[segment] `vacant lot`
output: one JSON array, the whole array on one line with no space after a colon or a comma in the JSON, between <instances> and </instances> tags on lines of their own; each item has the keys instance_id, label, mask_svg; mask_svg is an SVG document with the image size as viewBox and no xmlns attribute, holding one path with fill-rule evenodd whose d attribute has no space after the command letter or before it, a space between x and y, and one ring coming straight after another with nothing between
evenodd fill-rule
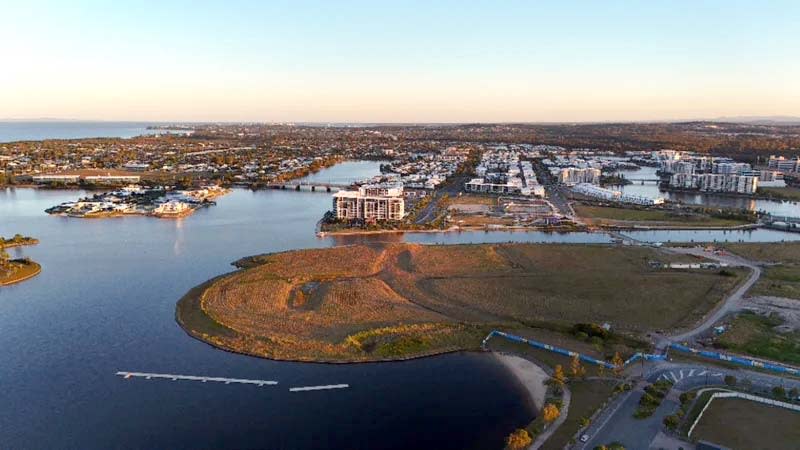
<instances>
[{"instance_id":1,"label":"vacant lot","mask_svg":"<svg viewBox=\"0 0 800 450\"><path fill-rule=\"evenodd\" d=\"M742 399L715 399L706 411L692 434L693 440L705 440L726 446L735 449L748 449L779 450L796 448L800 440L800 413L766 405Z\"/></svg>"},{"instance_id":2,"label":"vacant lot","mask_svg":"<svg viewBox=\"0 0 800 450\"><path fill-rule=\"evenodd\" d=\"M687 326L698 320L735 285L739 277L725 277L712 272L683 272L652 269L649 262L653 260L668 262L672 257L652 249L585 245L538 245L524 244L433 246L405 244L388 244L384 246L354 246L290 252L253 257L239 262L245 269L223 277L187 295L178 305L178 321L193 335L228 349L279 359L334 360L386 359L477 347L488 329L499 326L523 328L545 323L567 328L577 322L608 322L616 329L633 332Z\"/></svg>"},{"instance_id":3,"label":"vacant lot","mask_svg":"<svg viewBox=\"0 0 800 450\"><path fill-rule=\"evenodd\" d=\"M751 260L779 264L764 269L760 279L750 292L751 295L762 295L800 299L800 242L793 242L789 243L759 244L727 244L726 248L735 253Z\"/></svg>"},{"instance_id":4,"label":"vacant lot","mask_svg":"<svg viewBox=\"0 0 800 450\"><path fill-rule=\"evenodd\" d=\"M781 332L776 329L785 322L777 316L768 317L749 313L741 313L734 319L729 330L718 338L717 342L726 348L742 353L795 365L800 365L800 331Z\"/></svg>"},{"instance_id":5,"label":"vacant lot","mask_svg":"<svg viewBox=\"0 0 800 450\"><path fill-rule=\"evenodd\" d=\"M746 222L734 220L715 218L705 215L679 215L674 212L661 210L630 209L582 205L576 205L574 209L579 216L596 225L616 225L620 226L631 225L669 226L710 227L728 227L746 224Z\"/></svg>"}]
</instances>

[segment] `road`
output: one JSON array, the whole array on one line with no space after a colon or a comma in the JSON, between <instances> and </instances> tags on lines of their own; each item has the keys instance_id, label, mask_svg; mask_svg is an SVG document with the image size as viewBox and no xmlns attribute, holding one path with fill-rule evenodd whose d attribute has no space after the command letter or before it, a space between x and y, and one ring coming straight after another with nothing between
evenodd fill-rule
<instances>
[{"instance_id":1,"label":"road","mask_svg":"<svg viewBox=\"0 0 800 450\"><path fill-rule=\"evenodd\" d=\"M461 192L464 185L471 178L468 176L459 175L452 178L444 183L443 186L437 189L431 194L433 197L431 201L418 213L416 218L414 221L415 224L424 224L433 221L436 217L439 210L438 205L444 195L454 196Z\"/></svg>"},{"instance_id":2,"label":"road","mask_svg":"<svg viewBox=\"0 0 800 450\"><path fill-rule=\"evenodd\" d=\"M704 321L691 330L678 334L668 336L669 340L676 342L686 342L707 331L728 314L739 309L743 298L746 293L758 280L762 272L760 267L753 262L729 253L717 254L698 247L691 248L670 248L664 250L669 252L703 257L738 267L748 267L751 271L749 277L741 284L713 310L708 314ZM663 341L659 344L665 345Z\"/></svg>"}]
</instances>

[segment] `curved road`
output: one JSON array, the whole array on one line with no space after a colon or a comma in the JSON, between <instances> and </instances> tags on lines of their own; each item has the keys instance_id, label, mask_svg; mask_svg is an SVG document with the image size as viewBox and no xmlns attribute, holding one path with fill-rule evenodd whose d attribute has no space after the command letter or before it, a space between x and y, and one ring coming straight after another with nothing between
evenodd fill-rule
<instances>
[{"instance_id":1,"label":"curved road","mask_svg":"<svg viewBox=\"0 0 800 450\"><path fill-rule=\"evenodd\" d=\"M753 262L729 253L721 254L710 252L698 247L692 248L671 248L666 250L670 252L693 255L706 258L729 264L730 266L745 267L749 268L751 272L750 276L732 293L726 298L713 310L708 314L704 321L691 330L678 334L667 336L668 340L680 342L689 341L698 335L703 333L712 327L721 319L728 314L739 309L742 298L750 288L754 285L761 275L761 268Z\"/></svg>"}]
</instances>

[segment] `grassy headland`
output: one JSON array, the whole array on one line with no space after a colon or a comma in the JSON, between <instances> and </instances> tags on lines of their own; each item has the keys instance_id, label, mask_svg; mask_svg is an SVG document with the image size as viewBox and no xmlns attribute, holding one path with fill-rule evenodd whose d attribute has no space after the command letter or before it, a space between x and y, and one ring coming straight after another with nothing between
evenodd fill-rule
<instances>
[{"instance_id":1,"label":"grassy headland","mask_svg":"<svg viewBox=\"0 0 800 450\"><path fill-rule=\"evenodd\" d=\"M650 330L688 326L703 317L737 281L739 276L725 277L712 272L652 269L651 260L670 261L672 256L647 248L628 248L597 245L543 245L521 244L434 246L406 244L367 245L296 251L246 258L236 263L244 269L215 279L190 291L177 305L177 320L191 335L224 349L276 359L346 362L408 358L456 350L476 349L490 328L567 330L577 322L609 322L618 331L633 334Z\"/></svg>"}]
</instances>

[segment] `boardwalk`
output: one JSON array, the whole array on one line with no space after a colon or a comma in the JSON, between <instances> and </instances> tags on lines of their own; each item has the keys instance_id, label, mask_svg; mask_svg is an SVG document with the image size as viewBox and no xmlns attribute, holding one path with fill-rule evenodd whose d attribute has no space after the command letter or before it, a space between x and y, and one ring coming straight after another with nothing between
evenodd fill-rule
<instances>
[{"instance_id":1,"label":"boardwalk","mask_svg":"<svg viewBox=\"0 0 800 450\"><path fill-rule=\"evenodd\" d=\"M259 386L272 385L277 385L279 382L267 380L245 379L217 377L183 375L169 374L152 373L132 372L120 371L115 374L126 379L133 378L143 378L148 380L155 379L163 379L175 381L186 381L213 382L228 384L234 383L241 384L247 384Z\"/></svg>"}]
</instances>

